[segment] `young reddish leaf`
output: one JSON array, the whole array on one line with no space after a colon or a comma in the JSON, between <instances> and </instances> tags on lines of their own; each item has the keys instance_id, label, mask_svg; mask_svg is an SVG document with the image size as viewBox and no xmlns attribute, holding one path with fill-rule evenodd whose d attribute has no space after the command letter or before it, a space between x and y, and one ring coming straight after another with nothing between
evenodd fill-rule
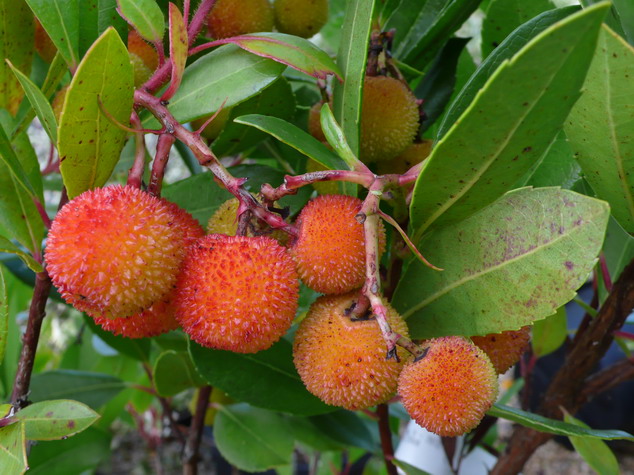
<instances>
[{"instance_id":1,"label":"young reddish leaf","mask_svg":"<svg viewBox=\"0 0 634 475\"><path fill-rule=\"evenodd\" d=\"M179 88L183 75L188 54L188 38L187 29L184 23L183 17L177 6L170 2L169 7L169 23L170 45L170 58L172 62L172 72L170 85L161 98L164 100L169 100Z\"/></svg>"},{"instance_id":2,"label":"young reddish leaf","mask_svg":"<svg viewBox=\"0 0 634 475\"><path fill-rule=\"evenodd\" d=\"M0 428L0 463L3 473L19 475L25 472L27 468L27 463L25 447L25 433L24 424L20 423L16 423Z\"/></svg>"},{"instance_id":3,"label":"young reddish leaf","mask_svg":"<svg viewBox=\"0 0 634 475\"><path fill-rule=\"evenodd\" d=\"M155 0L117 0L118 6L117 10L122 17L133 27L137 30L140 35L146 40L153 43L160 42L162 39L165 25L164 24L165 20L162 12Z\"/></svg>"},{"instance_id":4,"label":"young reddish leaf","mask_svg":"<svg viewBox=\"0 0 634 475\"><path fill-rule=\"evenodd\" d=\"M84 430L96 421L101 416L86 405L76 401L68 400L51 400L32 404L16 413L14 418L24 423L27 440L53 440L74 435Z\"/></svg>"}]
</instances>

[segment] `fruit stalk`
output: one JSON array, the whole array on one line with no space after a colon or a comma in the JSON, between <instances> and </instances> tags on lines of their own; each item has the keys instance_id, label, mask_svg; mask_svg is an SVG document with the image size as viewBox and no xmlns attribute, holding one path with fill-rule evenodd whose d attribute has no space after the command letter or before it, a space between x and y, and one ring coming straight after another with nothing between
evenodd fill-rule
<instances>
[{"instance_id":1,"label":"fruit stalk","mask_svg":"<svg viewBox=\"0 0 634 475\"><path fill-rule=\"evenodd\" d=\"M142 124L135 110L131 115L131 123L134 129L136 129L135 136L135 157L133 165L129 172L127 184L136 188L141 188L143 174L145 167L145 136L142 131Z\"/></svg>"},{"instance_id":2,"label":"fruit stalk","mask_svg":"<svg viewBox=\"0 0 634 475\"><path fill-rule=\"evenodd\" d=\"M171 148L176 139L171 134L161 134L158 140L155 158L153 164L150 180L147 191L154 196L160 196L164 173L169 157Z\"/></svg>"},{"instance_id":3,"label":"fruit stalk","mask_svg":"<svg viewBox=\"0 0 634 475\"><path fill-rule=\"evenodd\" d=\"M183 475L196 475L198 471L199 446L201 442L205 416L208 406L210 397L212 390L212 386L205 386L199 389L195 413L193 416L186 445L183 454Z\"/></svg>"}]
</instances>

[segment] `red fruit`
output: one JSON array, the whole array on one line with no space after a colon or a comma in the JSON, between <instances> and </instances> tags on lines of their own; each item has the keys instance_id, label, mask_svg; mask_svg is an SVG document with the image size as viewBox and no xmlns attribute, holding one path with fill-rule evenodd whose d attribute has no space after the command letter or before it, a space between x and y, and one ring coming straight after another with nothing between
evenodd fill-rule
<instances>
[{"instance_id":1,"label":"red fruit","mask_svg":"<svg viewBox=\"0 0 634 475\"><path fill-rule=\"evenodd\" d=\"M406 410L417 423L428 430L442 436L456 436L466 433L476 427L495 400L498 392L497 375L489 359L484 352L470 341L461 337L451 336L430 340L427 344L427 354L419 360L405 366L399 378L398 391Z\"/></svg>"},{"instance_id":2,"label":"red fruit","mask_svg":"<svg viewBox=\"0 0 634 475\"><path fill-rule=\"evenodd\" d=\"M289 328L297 310L299 286L294 264L287 251L272 238L232 236L213 234L199 240L190 248L177 282L176 317L186 333L195 341L203 346L243 353L252 353L266 349L282 337Z\"/></svg>"},{"instance_id":3,"label":"red fruit","mask_svg":"<svg viewBox=\"0 0 634 475\"><path fill-rule=\"evenodd\" d=\"M311 200L302 210L297 220L299 235L291 247L291 251L296 262L299 276L306 285L315 291L327 294L339 294L351 291L362 286L365 278L365 239L363 226L355 217L360 211L362 203L358 198L342 195L322 195ZM381 222L379 234L380 251L383 252L385 241L385 232Z\"/></svg>"},{"instance_id":4,"label":"red fruit","mask_svg":"<svg viewBox=\"0 0 634 475\"><path fill-rule=\"evenodd\" d=\"M150 195L136 188L118 185L85 192L66 204L55 218L48 236L46 251L46 263L49 274L65 300L79 310L98 316L110 318L123 317L142 312L156 301L164 297L172 288L185 251L185 244L192 230L184 231L183 222L192 222L187 213L173 204ZM196 224L202 236L203 230Z\"/></svg>"},{"instance_id":5,"label":"red fruit","mask_svg":"<svg viewBox=\"0 0 634 475\"><path fill-rule=\"evenodd\" d=\"M328 404L339 406L352 410L367 408L386 401L392 397L396 391L398 376L408 353L399 348L400 363L393 359L386 359L387 347L375 318L353 320L347 314L356 303L359 295L356 291L343 295L329 295L320 297L312 304L308 313L296 332L293 351L295 365L307 389ZM387 305L387 319L392 329L401 335L408 336L408 331L405 322L392 307Z\"/></svg>"},{"instance_id":6,"label":"red fruit","mask_svg":"<svg viewBox=\"0 0 634 475\"><path fill-rule=\"evenodd\" d=\"M518 362L522 354L527 350L530 340L530 326L525 326L519 330L511 331L505 331L501 333L485 335L486 336L474 336L470 339L486 353L489 357L498 374L503 374L515 364Z\"/></svg>"}]
</instances>

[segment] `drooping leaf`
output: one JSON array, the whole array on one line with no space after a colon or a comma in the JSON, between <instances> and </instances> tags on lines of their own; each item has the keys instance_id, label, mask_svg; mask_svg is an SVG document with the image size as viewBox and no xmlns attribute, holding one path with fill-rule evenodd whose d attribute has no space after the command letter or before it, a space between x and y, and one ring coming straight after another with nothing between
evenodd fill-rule
<instances>
[{"instance_id":1,"label":"drooping leaf","mask_svg":"<svg viewBox=\"0 0 634 475\"><path fill-rule=\"evenodd\" d=\"M494 404L487 413L492 416L509 420L539 431L565 436L573 436L586 437L595 439L612 440L622 439L634 441L634 436L626 432L618 430L599 430L589 429L561 421L548 418L512 407L498 404Z\"/></svg>"},{"instance_id":2,"label":"drooping leaf","mask_svg":"<svg viewBox=\"0 0 634 475\"><path fill-rule=\"evenodd\" d=\"M567 334L567 330L566 311L564 305L557 309L556 313L542 320L535 321L532 328L531 346L536 357L542 357L551 353L558 349L565 341Z\"/></svg>"},{"instance_id":3,"label":"drooping leaf","mask_svg":"<svg viewBox=\"0 0 634 475\"><path fill-rule=\"evenodd\" d=\"M169 100L178 89L182 80L184 70L188 55L188 34L182 14L176 5L170 2L169 7L169 17L170 57L172 64L170 83L168 89L163 96Z\"/></svg>"},{"instance_id":4,"label":"drooping leaf","mask_svg":"<svg viewBox=\"0 0 634 475\"><path fill-rule=\"evenodd\" d=\"M25 444L26 443L24 425L21 423L14 423L0 428L0 466L5 473L19 475L23 473L27 470L27 462Z\"/></svg>"},{"instance_id":5,"label":"drooping leaf","mask_svg":"<svg viewBox=\"0 0 634 475\"><path fill-rule=\"evenodd\" d=\"M198 374L195 368L188 352L179 352L172 350L161 352L154 364L154 385L158 394L165 397L171 397L186 389L203 386L205 382Z\"/></svg>"},{"instance_id":6,"label":"drooping leaf","mask_svg":"<svg viewBox=\"0 0 634 475\"><path fill-rule=\"evenodd\" d=\"M336 61L341 70L344 79L343 83L335 82L333 89L333 101L335 118L341 127L351 150L357 157L359 152L360 123L363 81L365 76L366 60L373 15L376 0L351 0L347 2L337 57Z\"/></svg>"},{"instance_id":7,"label":"drooping leaf","mask_svg":"<svg viewBox=\"0 0 634 475\"><path fill-rule=\"evenodd\" d=\"M34 51L33 44L34 33L33 16L24 0L0 0L0 51L0 108L6 108L14 117L25 93L5 60L9 61L14 64L16 68L29 74Z\"/></svg>"},{"instance_id":8,"label":"drooping leaf","mask_svg":"<svg viewBox=\"0 0 634 475\"><path fill-rule=\"evenodd\" d=\"M81 432L94 423L101 416L86 405L73 400L49 400L32 404L16 413L14 418L24 423L26 438L30 440L52 440L64 438Z\"/></svg>"},{"instance_id":9,"label":"drooping leaf","mask_svg":"<svg viewBox=\"0 0 634 475\"><path fill-rule=\"evenodd\" d=\"M241 49L234 45L227 45L218 48L210 53L205 55L186 68L181 85L178 91L170 101L169 109L176 119L182 122L190 121L210 114L218 110L223 103L225 107L231 107L255 95L275 80L284 71L285 66L272 60L256 56ZM147 120L146 126L153 127L158 124L154 118ZM209 71L215 72L210 75Z\"/></svg>"},{"instance_id":10,"label":"drooping leaf","mask_svg":"<svg viewBox=\"0 0 634 475\"><path fill-rule=\"evenodd\" d=\"M36 272L40 272L43 270L42 265L35 260L32 256L19 247L14 244L10 241L2 236L0 236L0 252L10 253L19 256L22 260L32 271Z\"/></svg>"},{"instance_id":11,"label":"drooping leaf","mask_svg":"<svg viewBox=\"0 0 634 475\"><path fill-rule=\"evenodd\" d=\"M279 415L273 412L252 407L246 404L237 404L229 406L221 406L214 423L214 439L221 454L233 465L242 470L253 472L265 470L290 463L294 444L294 440L283 418Z\"/></svg>"},{"instance_id":12,"label":"drooping leaf","mask_svg":"<svg viewBox=\"0 0 634 475\"><path fill-rule=\"evenodd\" d=\"M52 399L72 399L83 403L94 409L98 409L122 390L126 386L121 380L108 374L68 370L54 370L35 374L31 381L31 390L30 399L36 402Z\"/></svg>"},{"instance_id":13,"label":"drooping leaf","mask_svg":"<svg viewBox=\"0 0 634 475\"><path fill-rule=\"evenodd\" d=\"M0 364L4 359L5 350L7 345L8 331L9 307L7 290L3 272L4 272L2 266L0 266Z\"/></svg>"},{"instance_id":14,"label":"drooping leaf","mask_svg":"<svg viewBox=\"0 0 634 475\"><path fill-rule=\"evenodd\" d=\"M416 261L411 262L402 276L392 303L407 320L412 338L426 338L447 335L481 335L519 328L552 314L562 305L572 299L591 271L602 244L609 214L607 203L571 191L554 188L524 189L508 192L504 197L464 221L431 233L419 243L418 247L428 260L445 270L437 272Z\"/></svg>"},{"instance_id":15,"label":"drooping leaf","mask_svg":"<svg viewBox=\"0 0 634 475\"><path fill-rule=\"evenodd\" d=\"M71 69L75 69L79 63L79 15L78 0L26 0L59 52L66 61ZM19 69L24 70L15 61L14 63Z\"/></svg>"},{"instance_id":16,"label":"drooping leaf","mask_svg":"<svg viewBox=\"0 0 634 475\"><path fill-rule=\"evenodd\" d=\"M634 48L605 26L601 30L598 46L584 86L584 93L576 104L567 120L565 129L576 157L584 172L586 178L599 198L604 199L610 203L614 217L630 233L634 233L634 139L634 119L630 105L634 102L634 92L631 86L631 79L634 75Z\"/></svg>"},{"instance_id":17,"label":"drooping leaf","mask_svg":"<svg viewBox=\"0 0 634 475\"><path fill-rule=\"evenodd\" d=\"M575 449L596 472L602 475L618 475L621 473L617 459L606 443L599 439L581 436L569 436L569 439ZM591 428L580 420L575 418L566 412L564 415L564 422L587 429Z\"/></svg>"},{"instance_id":18,"label":"drooping leaf","mask_svg":"<svg viewBox=\"0 0 634 475\"><path fill-rule=\"evenodd\" d=\"M505 192L526 172L545 151L562 126L564 120L579 95L585 73L590 63L601 23L610 4L600 3L564 19L536 36L509 61L502 64L487 82L474 101L452 128L435 146L417 180L410 209L415 241L432 225L438 226L463 219L495 200Z\"/></svg>"},{"instance_id":19,"label":"drooping leaf","mask_svg":"<svg viewBox=\"0 0 634 475\"><path fill-rule=\"evenodd\" d=\"M285 340L281 340L269 349L253 354L242 354L204 348L194 342L190 342L190 353L199 373L209 384L222 390L235 400L247 402L255 406L289 413L306 415L326 413L336 408L328 406L306 390L293 364L291 344ZM254 392L254 385L259 389Z\"/></svg>"},{"instance_id":20,"label":"drooping leaf","mask_svg":"<svg viewBox=\"0 0 634 475\"><path fill-rule=\"evenodd\" d=\"M133 71L127 50L115 30L110 27L92 46L82 60L66 93L62 115L58 133L58 145L61 173L70 199L85 191L105 184L118 160L126 138L126 133L113 124L100 109L99 100L103 104L103 108L117 120L122 123L127 123L132 109L133 97Z\"/></svg>"},{"instance_id":21,"label":"drooping leaf","mask_svg":"<svg viewBox=\"0 0 634 475\"><path fill-rule=\"evenodd\" d=\"M342 73L330 56L306 39L291 35L280 33L268 33L264 32L237 36L219 41L237 45L243 49L257 55L277 61L316 78L326 79L328 75L333 75L342 81Z\"/></svg>"},{"instance_id":22,"label":"drooping leaf","mask_svg":"<svg viewBox=\"0 0 634 475\"><path fill-rule=\"evenodd\" d=\"M52 108L46 97L42 92L29 78L16 68L9 62L9 66L19 81L30 103L43 126L47 134L53 143L57 143L57 122Z\"/></svg>"},{"instance_id":23,"label":"drooping leaf","mask_svg":"<svg viewBox=\"0 0 634 475\"><path fill-rule=\"evenodd\" d=\"M144 39L150 42L154 42L161 41L165 27L165 20L162 12L155 0L117 0L119 14L132 26L133 26Z\"/></svg>"}]
</instances>

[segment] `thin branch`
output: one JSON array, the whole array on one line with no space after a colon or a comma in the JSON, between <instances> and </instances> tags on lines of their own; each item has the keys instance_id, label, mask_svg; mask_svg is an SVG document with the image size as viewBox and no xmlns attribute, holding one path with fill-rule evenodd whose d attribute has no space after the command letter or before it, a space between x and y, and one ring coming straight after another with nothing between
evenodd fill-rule
<instances>
[{"instance_id":1,"label":"thin branch","mask_svg":"<svg viewBox=\"0 0 634 475\"><path fill-rule=\"evenodd\" d=\"M212 386L206 386L199 389L195 412L192 418L192 422L189 430L189 434L183 455L183 475L197 475L198 471L198 467L199 449L202 438L202 434L204 426L204 421L209 402L210 397L212 390Z\"/></svg>"},{"instance_id":2,"label":"thin branch","mask_svg":"<svg viewBox=\"0 0 634 475\"><path fill-rule=\"evenodd\" d=\"M146 154L145 141L145 137L142 131L140 131L141 126L141 122L135 110L131 115L131 122L137 130L134 135L135 141L135 157L133 165L130 170L128 175L127 184L136 188L141 188L145 166L145 158Z\"/></svg>"},{"instance_id":3,"label":"thin branch","mask_svg":"<svg viewBox=\"0 0 634 475\"><path fill-rule=\"evenodd\" d=\"M299 188L313 183L327 181L344 181L358 184L367 188L371 186L376 177L370 172L362 172L346 170L322 170L295 176L290 175L286 175L282 184L278 187L274 188L267 184L263 184L261 192L266 198L272 201L276 201L288 195L295 194Z\"/></svg>"},{"instance_id":4,"label":"thin branch","mask_svg":"<svg viewBox=\"0 0 634 475\"><path fill-rule=\"evenodd\" d=\"M159 136L156 153L153 164L150 180L148 187L148 192L155 196L160 196L165 169L170 155L170 151L175 139L171 134L163 134Z\"/></svg>"},{"instance_id":5,"label":"thin branch","mask_svg":"<svg viewBox=\"0 0 634 475\"><path fill-rule=\"evenodd\" d=\"M381 444L386 468L388 475L397 475L397 471L396 467L392 461L394 458L394 448L393 448L391 432L389 424L389 412L387 404L379 404L376 411L378 418L378 422Z\"/></svg>"}]
</instances>

